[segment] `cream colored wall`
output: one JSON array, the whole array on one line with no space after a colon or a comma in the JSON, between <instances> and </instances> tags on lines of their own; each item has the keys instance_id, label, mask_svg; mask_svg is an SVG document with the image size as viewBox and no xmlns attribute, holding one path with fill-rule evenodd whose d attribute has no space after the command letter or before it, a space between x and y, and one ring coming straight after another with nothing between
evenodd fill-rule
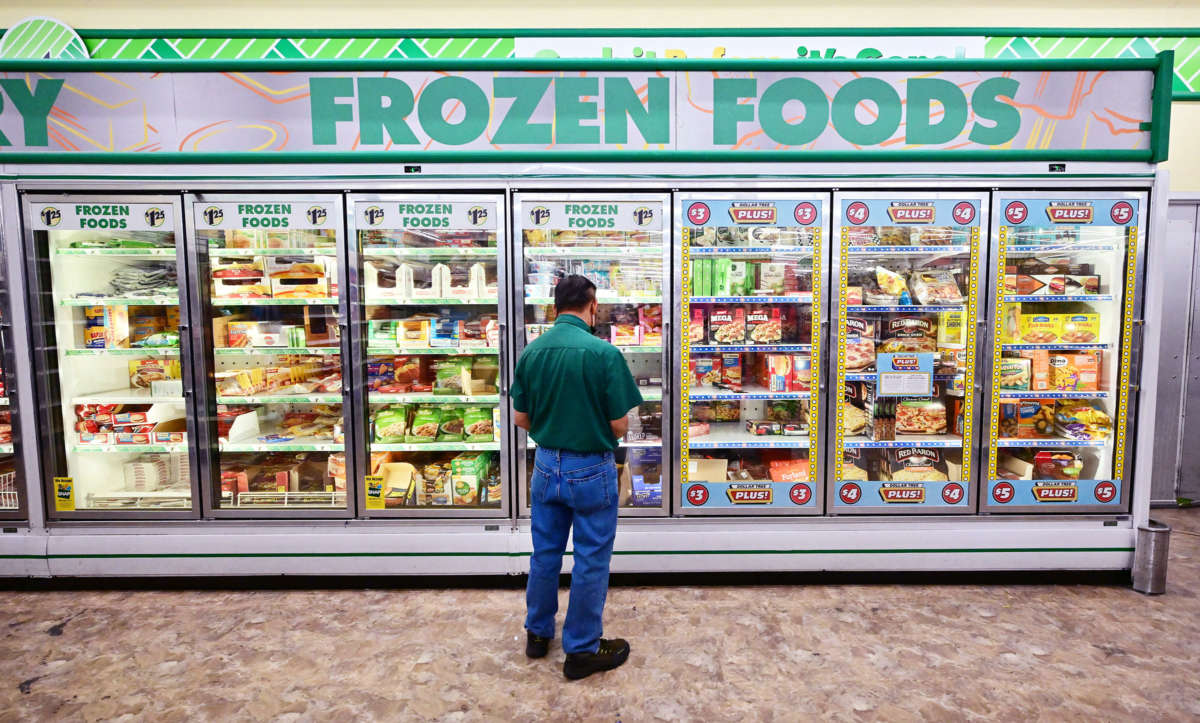
<instances>
[{"instance_id":1,"label":"cream colored wall","mask_svg":"<svg viewBox=\"0 0 1200 723\"><path fill-rule=\"evenodd\" d=\"M507 3L500 0L441 0L437 2L382 0L288 0L284 1L244 0L158 0L45 0L38 2L0 1L0 25L5 26L30 15L52 16L77 28L499 28L586 27L867 27L942 26L965 27L1200 27L1200 2L1181 0L1009 0L991 3L966 0L921 0L917 2L801 0L611 0L585 3L556 0L528 0ZM1169 168L1173 190L1200 191L1200 103L1174 103Z\"/></svg>"},{"instance_id":2,"label":"cream colored wall","mask_svg":"<svg viewBox=\"0 0 1200 723\"><path fill-rule=\"evenodd\" d=\"M36 2L0 2L0 18L5 24L28 15L50 15L79 28L241 27L245 28L420 27L716 27L779 26L795 27L866 26L972 26L1117 27L1200 26L1200 4L1183 0L1009 0L991 3L967 0L871 1L849 0L650 0L598 0L592 3L557 0L442 0L434 3L409 0L293 0L266 2L262 0L157 0L48 0Z\"/></svg>"}]
</instances>

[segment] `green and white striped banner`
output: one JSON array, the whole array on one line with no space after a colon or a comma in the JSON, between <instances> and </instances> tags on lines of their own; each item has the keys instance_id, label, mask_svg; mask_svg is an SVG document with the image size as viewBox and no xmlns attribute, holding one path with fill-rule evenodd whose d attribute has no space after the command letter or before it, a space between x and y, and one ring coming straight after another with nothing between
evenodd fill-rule
<instances>
[{"instance_id":1,"label":"green and white striped banner","mask_svg":"<svg viewBox=\"0 0 1200 723\"><path fill-rule=\"evenodd\" d=\"M375 38L287 38L274 37L252 38L163 38L135 38L87 39L89 55L97 59L178 59L201 60L276 59L358 59L421 58L466 58L477 59L514 57L514 37L454 38L437 37Z\"/></svg>"},{"instance_id":2,"label":"green and white striped banner","mask_svg":"<svg viewBox=\"0 0 1200 723\"><path fill-rule=\"evenodd\" d=\"M1019 58L1040 58L1053 59L1154 57L1160 51L1173 50L1175 54L1173 93L1177 94L1200 93L1200 36L1156 37L1126 37L1116 38L1094 37L1038 37L996 36L986 38L985 57L1006 59Z\"/></svg>"}]
</instances>

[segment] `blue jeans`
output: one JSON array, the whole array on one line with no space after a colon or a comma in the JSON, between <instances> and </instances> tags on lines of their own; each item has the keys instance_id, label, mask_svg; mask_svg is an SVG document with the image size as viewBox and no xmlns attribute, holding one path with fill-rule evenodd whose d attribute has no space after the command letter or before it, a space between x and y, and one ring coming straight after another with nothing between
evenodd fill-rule
<instances>
[{"instance_id":1,"label":"blue jeans","mask_svg":"<svg viewBox=\"0 0 1200 723\"><path fill-rule=\"evenodd\" d=\"M568 610L563 628L562 646L565 653L589 653L597 650L602 632L602 617L608 589L609 572L618 515L618 488L616 467L612 453L582 453L537 447L531 481L533 550L528 581L526 629L539 636L553 638L558 604L558 586L563 554L573 526L573 567Z\"/></svg>"}]
</instances>

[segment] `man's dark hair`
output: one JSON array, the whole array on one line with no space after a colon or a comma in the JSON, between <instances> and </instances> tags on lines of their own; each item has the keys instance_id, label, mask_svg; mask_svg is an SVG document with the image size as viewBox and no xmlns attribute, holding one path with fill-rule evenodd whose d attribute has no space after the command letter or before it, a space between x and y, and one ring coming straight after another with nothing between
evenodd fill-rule
<instances>
[{"instance_id":1,"label":"man's dark hair","mask_svg":"<svg viewBox=\"0 0 1200 723\"><path fill-rule=\"evenodd\" d=\"M595 297L596 286L592 282L582 275L569 275L558 282L555 287L555 304L556 312L573 311L582 311Z\"/></svg>"}]
</instances>

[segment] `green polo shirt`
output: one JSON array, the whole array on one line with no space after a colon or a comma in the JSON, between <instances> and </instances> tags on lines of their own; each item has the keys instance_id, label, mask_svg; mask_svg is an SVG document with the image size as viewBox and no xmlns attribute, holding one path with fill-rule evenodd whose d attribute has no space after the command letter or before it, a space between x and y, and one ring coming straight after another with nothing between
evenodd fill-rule
<instances>
[{"instance_id":1,"label":"green polo shirt","mask_svg":"<svg viewBox=\"0 0 1200 723\"><path fill-rule=\"evenodd\" d=\"M621 353L612 345L592 335L586 323L576 315L564 314L558 317L553 327L528 345L519 360L511 390L513 408L530 416L532 437L540 446L582 452L601 452L618 449L619 441L613 436L609 421L622 417L644 401Z\"/></svg>"}]
</instances>

